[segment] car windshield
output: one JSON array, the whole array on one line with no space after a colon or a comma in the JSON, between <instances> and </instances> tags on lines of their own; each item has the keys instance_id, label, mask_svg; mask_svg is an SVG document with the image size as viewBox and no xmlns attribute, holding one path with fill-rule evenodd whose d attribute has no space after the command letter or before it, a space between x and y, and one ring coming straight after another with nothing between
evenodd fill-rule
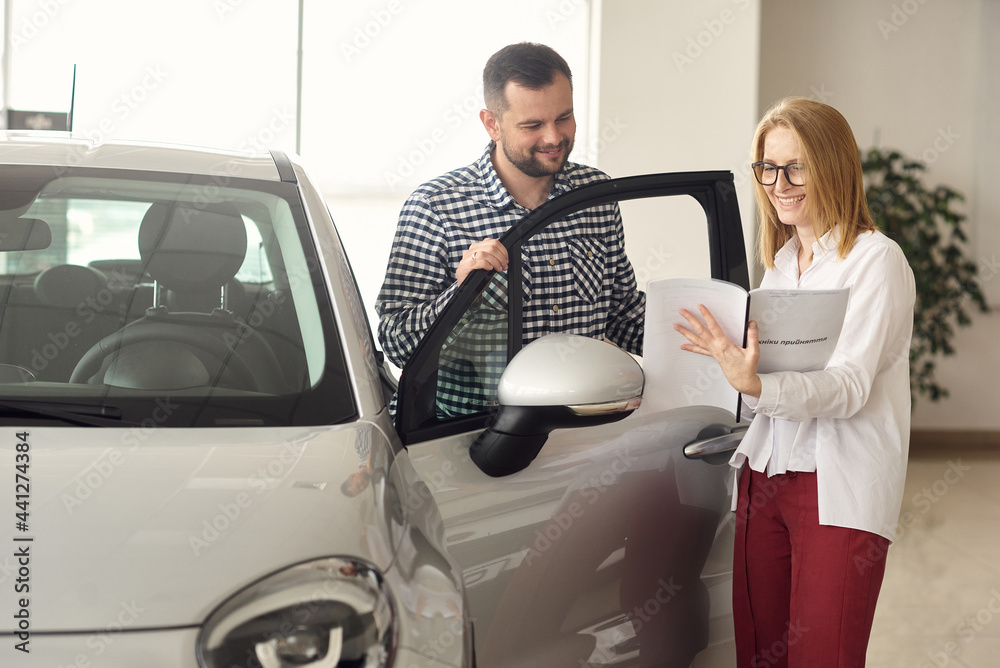
<instances>
[{"instance_id":1,"label":"car windshield","mask_svg":"<svg viewBox=\"0 0 1000 668\"><path fill-rule=\"evenodd\" d=\"M270 426L328 424L351 418L354 404L313 243L295 184L225 177L100 169L0 166L0 422L60 424L52 415L95 415L128 423L170 427L205 426Z\"/></svg>"}]
</instances>

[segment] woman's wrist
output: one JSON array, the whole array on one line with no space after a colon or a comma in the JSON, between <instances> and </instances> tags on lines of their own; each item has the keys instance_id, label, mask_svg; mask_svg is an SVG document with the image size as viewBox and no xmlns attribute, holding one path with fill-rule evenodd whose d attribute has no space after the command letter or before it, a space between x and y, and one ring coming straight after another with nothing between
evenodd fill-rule
<instances>
[{"instance_id":1,"label":"woman's wrist","mask_svg":"<svg viewBox=\"0 0 1000 668\"><path fill-rule=\"evenodd\" d=\"M762 391L762 382L758 374L754 374L738 387L736 389L745 395L760 398Z\"/></svg>"}]
</instances>

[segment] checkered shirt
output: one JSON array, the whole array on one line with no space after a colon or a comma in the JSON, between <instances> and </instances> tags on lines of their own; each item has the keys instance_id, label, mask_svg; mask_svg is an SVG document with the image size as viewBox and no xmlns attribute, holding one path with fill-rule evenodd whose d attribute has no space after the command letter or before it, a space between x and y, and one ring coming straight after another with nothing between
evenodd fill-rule
<instances>
[{"instance_id":1,"label":"checkered shirt","mask_svg":"<svg viewBox=\"0 0 1000 668\"><path fill-rule=\"evenodd\" d=\"M401 211L384 282L375 306L379 316L378 339L389 360L402 368L422 337L457 290L456 271L465 249L487 237L497 238L529 212L510 196L493 168L490 145L477 162L421 185L406 201ZM618 204L609 203L578 212L551 224L522 246L523 344L549 333L570 333L610 340L631 353L641 354L645 295L638 289L633 269L625 253L623 228ZM506 271L498 274L460 323L444 346L438 376L438 411L441 417L485 411L495 396L499 375L506 363ZM593 168L569 162L556 176L549 199L583 185L608 179L607 175Z\"/></svg>"}]
</instances>

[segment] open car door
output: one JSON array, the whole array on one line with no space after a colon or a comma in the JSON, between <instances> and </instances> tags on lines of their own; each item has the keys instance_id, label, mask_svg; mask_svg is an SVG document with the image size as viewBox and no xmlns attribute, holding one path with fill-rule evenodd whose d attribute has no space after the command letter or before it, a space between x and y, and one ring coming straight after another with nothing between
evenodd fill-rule
<instances>
[{"instance_id":1,"label":"open car door","mask_svg":"<svg viewBox=\"0 0 1000 668\"><path fill-rule=\"evenodd\" d=\"M709 276L749 288L749 275L733 175L724 171L640 175L597 183L558 196L528 214L500 239L510 254L509 270L500 274L479 269L467 278L424 338L399 379L396 428L442 515L447 546L462 568L475 630L478 666L724 666L733 665L731 591L733 523L729 509L732 473L726 463L742 434L733 414L720 408L698 405L658 412L641 410L643 376L640 361L605 342L553 334L524 345L522 330L525 270L521 260L523 246L553 222L592 207L653 198L694 199L700 220L685 223L706 230L707 241L699 259ZM456 382L473 383L486 399L458 409L447 402Z\"/></svg>"}]
</instances>

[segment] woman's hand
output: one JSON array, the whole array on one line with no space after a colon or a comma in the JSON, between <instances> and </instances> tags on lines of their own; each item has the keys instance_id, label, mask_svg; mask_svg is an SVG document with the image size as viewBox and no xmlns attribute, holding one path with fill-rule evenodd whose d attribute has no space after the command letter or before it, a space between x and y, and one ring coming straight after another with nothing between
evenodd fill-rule
<instances>
[{"instance_id":1,"label":"woman's hand","mask_svg":"<svg viewBox=\"0 0 1000 668\"><path fill-rule=\"evenodd\" d=\"M681 309L680 314L689 322L690 329L678 324L674 328L690 342L680 347L685 350L712 357L717 360L728 382L738 391L748 396L759 397L761 393L761 381L757 374L757 369L760 356L757 325L753 320L749 323L747 337L747 347L743 348L733 343L725 334L709 310L704 305L699 305L698 309L704 319L704 325L693 313Z\"/></svg>"}]
</instances>

